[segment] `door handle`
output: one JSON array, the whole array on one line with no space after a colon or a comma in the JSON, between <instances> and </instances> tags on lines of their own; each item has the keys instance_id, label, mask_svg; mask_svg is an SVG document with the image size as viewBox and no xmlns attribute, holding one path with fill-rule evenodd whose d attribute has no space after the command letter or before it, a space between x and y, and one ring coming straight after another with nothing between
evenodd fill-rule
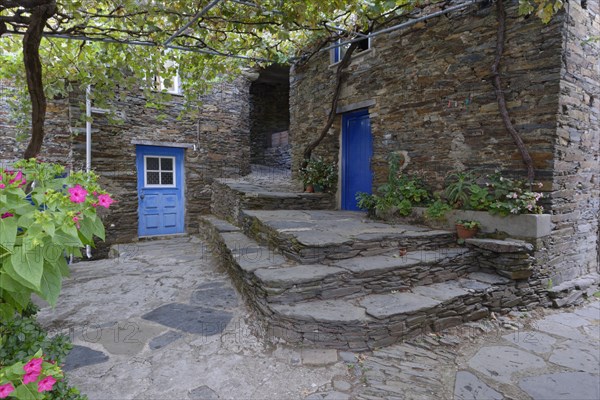
<instances>
[{"instance_id":1,"label":"door handle","mask_svg":"<svg viewBox=\"0 0 600 400\"><path fill-rule=\"evenodd\" d=\"M142 193L140 196L140 198L142 201L145 197L146 196Z\"/></svg>"}]
</instances>

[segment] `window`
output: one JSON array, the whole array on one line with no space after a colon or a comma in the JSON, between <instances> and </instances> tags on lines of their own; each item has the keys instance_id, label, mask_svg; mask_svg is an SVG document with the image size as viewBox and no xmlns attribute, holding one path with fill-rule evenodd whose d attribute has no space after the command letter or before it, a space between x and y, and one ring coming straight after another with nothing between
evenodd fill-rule
<instances>
[{"instance_id":1,"label":"window","mask_svg":"<svg viewBox=\"0 0 600 400\"><path fill-rule=\"evenodd\" d=\"M332 63L336 63L341 61L350 45L351 44L345 44L341 46L332 49ZM369 37L358 42L358 46L354 53L357 54L363 51L371 49L371 38ZM337 39L336 44L342 43L348 39Z\"/></svg>"},{"instance_id":2,"label":"window","mask_svg":"<svg viewBox=\"0 0 600 400\"><path fill-rule=\"evenodd\" d=\"M162 77L158 76L155 77L154 86L158 91L165 91L172 94L181 94L181 84L179 74L176 75L169 79L163 79Z\"/></svg>"},{"instance_id":3,"label":"window","mask_svg":"<svg viewBox=\"0 0 600 400\"><path fill-rule=\"evenodd\" d=\"M175 187L176 176L175 175L175 157L144 156L145 170L145 187Z\"/></svg>"}]
</instances>

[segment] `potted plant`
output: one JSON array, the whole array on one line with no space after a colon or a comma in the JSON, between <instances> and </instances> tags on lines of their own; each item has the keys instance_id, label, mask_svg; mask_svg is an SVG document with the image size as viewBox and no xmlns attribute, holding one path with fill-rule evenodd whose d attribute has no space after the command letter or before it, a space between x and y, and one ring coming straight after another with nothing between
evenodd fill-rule
<instances>
[{"instance_id":1,"label":"potted plant","mask_svg":"<svg viewBox=\"0 0 600 400\"><path fill-rule=\"evenodd\" d=\"M337 181L337 171L335 163L329 163L316 158L308 161L306 167L300 171L305 189L305 191L310 192L314 189L314 192L319 192L326 191L334 187Z\"/></svg>"},{"instance_id":2,"label":"potted plant","mask_svg":"<svg viewBox=\"0 0 600 400\"><path fill-rule=\"evenodd\" d=\"M459 239L465 239L472 238L476 234L479 229L481 225L478 221L474 220L457 220L456 223L457 234Z\"/></svg>"}]
</instances>

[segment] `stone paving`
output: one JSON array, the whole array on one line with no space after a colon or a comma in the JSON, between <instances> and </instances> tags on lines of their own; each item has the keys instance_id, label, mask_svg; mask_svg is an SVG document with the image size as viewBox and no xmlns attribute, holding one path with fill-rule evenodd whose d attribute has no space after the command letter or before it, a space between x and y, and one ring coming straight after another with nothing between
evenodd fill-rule
<instances>
[{"instance_id":1,"label":"stone paving","mask_svg":"<svg viewBox=\"0 0 600 400\"><path fill-rule=\"evenodd\" d=\"M51 332L71 335L75 345L66 362L65 369L69 371L70 381L91 399L250 399L301 399L316 391L330 388L334 377L347 375L347 369L335 351L313 352L268 344L224 272L220 271L201 241L193 237L179 237L174 239L148 241L119 247L120 257L116 259L77 263L72 266L73 277L65 283L56 309L44 308L38 318Z\"/></svg>"},{"instance_id":2,"label":"stone paving","mask_svg":"<svg viewBox=\"0 0 600 400\"><path fill-rule=\"evenodd\" d=\"M271 343L244 304L202 242L195 237L179 237L121 246L119 258L74 264L72 279L66 281L56 309L44 308L39 315L39 320L53 332L69 334L76 345L65 365L72 382L93 399L362 399L477 399L596 400L600 398L600 301L587 302L584 306L563 310L541 309L525 313L518 312L466 324L437 333L423 335L406 342L364 353L294 347Z\"/></svg>"}]
</instances>

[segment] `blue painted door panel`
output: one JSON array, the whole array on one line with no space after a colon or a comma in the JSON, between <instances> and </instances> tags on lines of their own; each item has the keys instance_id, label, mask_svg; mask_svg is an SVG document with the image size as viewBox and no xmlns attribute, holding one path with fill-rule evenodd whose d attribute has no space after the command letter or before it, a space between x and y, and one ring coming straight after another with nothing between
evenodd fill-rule
<instances>
[{"instance_id":1,"label":"blue painted door panel","mask_svg":"<svg viewBox=\"0 0 600 400\"><path fill-rule=\"evenodd\" d=\"M184 223L184 170L183 166L184 154L184 149L177 148L137 145L136 150L136 161L138 181L138 236L147 236L183 233L185 228Z\"/></svg>"},{"instance_id":2,"label":"blue painted door panel","mask_svg":"<svg viewBox=\"0 0 600 400\"><path fill-rule=\"evenodd\" d=\"M373 151L372 146L372 139L370 121L367 109L343 114L342 121L342 209L347 210L359 210L356 199L356 194L360 192L372 193L372 182L371 159Z\"/></svg>"}]
</instances>

